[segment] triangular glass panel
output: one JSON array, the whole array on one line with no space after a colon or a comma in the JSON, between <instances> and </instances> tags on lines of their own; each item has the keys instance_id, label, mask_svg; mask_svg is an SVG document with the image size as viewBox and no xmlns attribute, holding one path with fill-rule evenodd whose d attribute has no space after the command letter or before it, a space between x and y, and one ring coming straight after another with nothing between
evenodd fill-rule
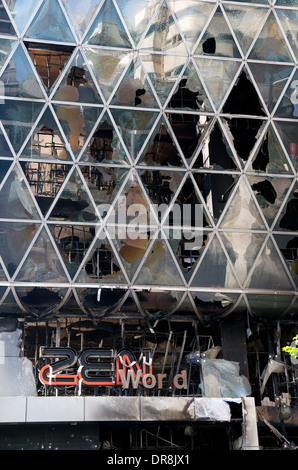
<instances>
[{"instance_id":1,"label":"triangular glass panel","mask_svg":"<svg viewBox=\"0 0 298 470\"><path fill-rule=\"evenodd\" d=\"M265 113L257 91L254 86L250 77L249 73L245 67L239 75L223 107L223 113L246 115L263 116L265 115Z\"/></svg>"},{"instance_id":2,"label":"triangular glass panel","mask_svg":"<svg viewBox=\"0 0 298 470\"><path fill-rule=\"evenodd\" d=\"M48 235L45 229L43 229L31 249L19 271L15 279L16 281L25 282L68 282L66 275L58 256Z\"/></svg>"},{"instance_id":3,"label":"triangular glass panel","mask_svg":"<svg viewBox=\"0 0 298 470\"><path fill-rule=\"evenodd\" d=\"M294 167L295 171L298 171L298 145L297 141L298 129L298 123L291 121L274 121L275 126L281 138L286 151Z\"/></svg>"},{"instance_id":4,"label":"triangular glass panel","mask_svg":"<svg viewBox=\"0 0 298 470\"><path fill-rule=\"evenodd\" d=\"M80 283L93 282L99 284L97 282L111 284L125 284L126 280L109 240L104 230L96 232L96 240L88 252L78 273L75 278L75 282Z\"/></svg>"},{"instance_id":5,"label":"triangular glass panel","mask_svg":"<svg viewBox=\"0 0 298 470\"><path fill-rule=\"evenodd\" d=\"M10 276L12 277L31 243L38 229L38 224L26 224L23 222L0 222L0 254Z\"/></svg>"},{"instance_id":6,"label":"triangular glass panel","mask_svg":"<svg viewBox=\"0 0 298 470\"><path fill-rule=\"evenodd\" d=\"M180 266L182 272L187 282L189 281L199 260L203 250L204 244L208 237L208 232L205 232L201 229L194 228L188 229L185 227L181 229L165 228L164 232L168 235L168 239L172 250Z\"/></svg>"},{"instance_id":7,"label":"triangular glass panel","mask_svg":"<svg viewBox=\"0 0 298 470\"><path fill-rule=\"evenodd\" d=\"M0 218L11 219L38 219L40 218L32 197L26 185L24 176L16 164L11 170L0 191L0 198L1 202L0 209Z\"/></svg>"},{"instance_id":8,"label":"triangular glass panel","mask_svg":"<svg viewBox=\"0 0 298 470\"><path fill-rule=\"evenodd\" d=\"M24 286L20 288L16 288L16 293L21 304L27 311L27 312L36 316L43 317L53 314L54 311L60 311L59 307L62 303L64 304L65 297L67 294L67 288L58 288L54 287L52 288L36 287L32 288L32 287L25 288Z\"/></svg>"},{"instance_id":9,"label":"triangular glass panel","mask_svg":"<svg viewBox=\"0 0 298 470\"><path fill-rule=\"evenodd\" d=\"M223 7L227 15L229 21L232 27L236 37L241 47L244 54L246 54L248 51L267 14L267 9L261 7L251 6L251 7L247 5L243 6L239 5L233 5L223 4Z\"/></svg>"},{"instance_id":10,"label":"triangular glass panel","mask_svg":"<svg viewBox=\"0 0 298 470\"><path fill-rule=\"evenodd\" d=\"M258 254L265 239L266 234L258 233L228 232L220 232L220 235L236 273L241 285L243 285Z\"/></svg>"},{"instance_id":11,"label":"triangular glass panel","mask_svg":"<svg viewBox=\"0 0 298 470\"><path fill-rule=\"evenodd\" d=\"M71 30L62 10L58 0L45 0L41 5L30 25L25 34L25 38L72 43L76 42Z\"/></svg>"},{"instance_id":12,"label":"triangular glass panel","mask_svg":"<svg viewBox=\"0 0 298 470\"><path fill-rule=\"evenodd\" d=\"M19 161L33 194L44 217L47 213L69 172L72 166L70 165L57 164L42 162ZM57 215L59 215L62 208L57 205L56 207Z\"/></svg>"},{"instance_id":13,"label":"triangular glass panel","mask_svg":"<svg viewBox=\"0 0 298 470\"><path fill-rule=\"evenodd\" d=\"M204 207L200 196L197 189L194 184L191 177L187 177L178 193L175 197L175 201L174 206L166 220L165 224L169 224L169 221L173 225L197 227L211 227L212 225Z\"/></svg>"},{"instance_id":14,"label":"triangular glass panel","mask_svg":"<svg viewBox=\"0 0 298 470\"><path fill-rule=\"evenodd\" d=\"M52 113L51 108L47 107L41 116L27 144L22 151L21 156L27 159L42 159L45 161L49 160L72 161L72 159L60 131L56 121Z\"/></svg>"},{"instance_id":15,"label":"triangular glass panel","mask_svg":"<svg viewBox=\"0 0 298 470\"><path fill-rule=\"evenodd\" d=\"M73 222L90 222L95 223L99 221L95 210L94 203L91 199L83 183L81 172L78 170L74 169L67 182L58 196L58 199L50 213L49 220L63 220Z\"/></svg>"},{"instance_id":16,"label":"triangular glass panel","mask_svg":"<svg viewBox=\"0 0 298 470\"><path fill-rule=\"evenodd\" d=\"M297 69L287 85L287 88L283 94L283 96L275 112L275 117L288 118L293 119L297 119L298 115L298 101L297 97L298 87L298 71Z\"/></svg>"},{"instance_id":17,"label":"triangular glass panel","mask_svg":"<svg viewBox=\"0 0 298 470\"><path fill-rule=\"evenodd\" d=\"M267 61L288 62L293 62L293 58L289 50L284 38L283 33L280 28L273 13L271 11L256 41L253 46L248 58L252 60L263 60Z\"/></svg>"},{"instance_id":18,"label":"triangular glass panel","mask_svg":"<svg viewBox=\"0 0 298 470\"><path fill-rule=\"evenodd\" d=\"M114 200L127 175L128 170L121 168L109 166L110 167L87 165L89 166L80 166L80 169L95 204L101 214L105 213L107 208L114 202Z\"/></svg>"},{"instance_id":19,"label":"triangular glass panel","mask_svg":"<svg viewBox=\"0 0 298 470\"><path fill-rule=\"evenodd\" d=\"M129 164L128 158L108 113L106 112L102 117L95 132L94 132L80 158L80 162L108 164Z\"/></svg>"},{"instance_id":20,"label":"triangular glass panel","mask_svg":"<svg viewBox=\"0 0 298 470\"><path fill-rule=\"evenodd\" d=\"M19 305L16 301L12 291L11 289L8 294L4 298L0 308L1 308L1 314L7 314L12 315L16 317L18 316L19 317L24 315L24 313L23 309L21 309Z\"/></svg>"},{"instance_id":21,"label":"triangular glass panel","mask_svg":"<svg viewBox=\"0 0 298 470\"><path fill-rule=\"evenodd\" d=\"M298 231L298 184L295 183L293 188L288 196L282 211L274 227L274 230L279 231L284 231L282 230L291 231Z\"/></svg>"},{"instance_id":22,"label":"triangular glass panel","mask_svg":"<svg viewBox=\"0 0 298 470\"><path fill-rule=\"evenodd\" d=\"M200 78L192 61L190 60L180 79L179 83L177 83L176 87L166 106L167 108L172 109L196 110L204 112L212 112L214 111L207 96L206 92ZM168 58L172 60L172 57Z\"/></svg>"},{"instance_id":23,"label":"triangular glass panel","mask_svg":"<svg viewBox=\"0 0 298 470\"><path fill-rule=\"evenodd\" d=\"M134 56L119 85L111 102L112 105L125 106L138 106L148 108L157 108L159 107L154 96L151 86L149 83L141 62L138 56Z\"/></svg>"},{"instance_id":24,"label":"triangular glass panel","mask_svg":"<svg viewBox=\"0 0 298 470\"><path fill-rule=\"evenodd\" d=\"M84 47L84 52L88 60L88 64L93 73L106 100L108 100L121 76L127 66L130 62L132 54L131 52L114 50L103 49L89 46Z\"/></svg>"},{"instance_id":25,"label":"triangular glass panel","mask_svg":"<svg viewBox=\"0 0 298 470\"><path fill-rule=\"evenodd\" d=\"M80 304L97 319L106 317L111 313L125 312L132 313L138 313L136 305L129 292L125 289L118 288L100 287L100 289L96 286L92 288L76 288L76 292L79 299ZM102 323L103 330L102 331L104 336L112 336L114 329L109 327L106 323Z\"/></svg>"},{"instance_id":26,"label":"triangular glass panel","mask_svg":"<svg viewBox=\"0 0 298 470\"><path fill-rule=\"evenodd\" d=\"M194 58L195 61L199 69L204 81L206 87L216 108L219 109L231 85L231 84L235 77L241 64L236 61L228 61L219 59L203 58Z\"/></svg>"},{"instance_id":27,"label":"triangular glass panel","mask_svg":"<svg viewBox=\"0 0 298 470\"><path fill-rule=\"evenodd\" d=\"M160 237L158 237L149 249L149 252L134 282L137 285L154 285L177 286L183 286L184 284L181 276L178 271L177 266L174 260L174 256L170 250L165 240Z\"/></svg>"},{"instance_id":28,"label":"triangular glass panel","mask_svg":"<svg viewBox=\"0 0 298 470\"><path fill-rule=\"evenodd\" d=\"M168 317L177 311L184 312L185 310L183 296L185 300L184 292L175 290L169 291L165 290L161 291L153 290L154 291L144 290L137 290L135 294L142 309L147 312L151 315L156 316L159 320L166 316ZM156 361L163 361L163 357L159 357L161 358ZM194 309L191 309L192 314Z\"/></svg>"},{"instance_id":29,"label":"triangular glass panel","mask_svg":"<svg viewBox=\"0 0 298 470\"><path fill-rule=\"evenodd\" d=\"M291 168L284 152L273 128L271 124L270 124L258 144L258 146L254 153L253 157L247 168L247 171L257 171L255 172L263 171L267 173L288 174L292 174Z\"/></svg>"},{"instance_id":30,"label":"triangular glass panel","mask_svg":"<svg viewBox=\"0 0 298 470\"><path fill-rule=\"evenodd\" d=\"M121 0L118 4L119 9L122 15L130 33L135 45L137 45L147 26L155 10L159 0L139 0L136 3L135 0Z\"/></svg>"},{"instance_id":31,"label":"triangular glass panel","mask_svg":"<svg viewBox=\"0 0 298 470\"><path fill-rule=\"evenodd\" d=\"M222 122L228 136L229 141L231 147L240 159L242 166L244 167L256 144L265 124L263 120L259 119L254 119L238 117L234 117L232 118L222 118Z\"/></svg>"},{"instance_id":32,"label":"triangular glass panel","mask_svg":"<svg viewBox=\"0 0 298 470\"><path fill-rule=\"evenodd\" d=\"M277 322L282 318L284 321L285 315L293 300L293 295L289 295L277 294L273 292L269 294L247 294L246 296L251 310L254 316L262 321L269 322ZM289 316L292 309L292 307L289 312ZM294 320L290 318L291 321Z\"/></svg>"},{"instance_id":33,"label":"triangular glass panel","mask_svg":"<svg viewBox=\"0 0 298 470\"><path fill-rule=\"evenodd\" d=\"M160 115L157 111L146 111L134 110L128 111L125 109L111 109L111 112L128 151L133 158L136 159L155 123L156 118Z\"/></svg>"},{"instance_id":34,"label":"triangular glass panel","mask_svg":"<svg viewBox=\"0 0 298 470\"><path fill-rule=\"evenodd\" d=\"M288 268L289 272L298 288L298 236L292 235L274 235L275 240L279 248L279 249L283 256L286 264Z\"/></svg>"},{"instance_id":35,"label":"triangular glass panel","mask_svg":"<svg viewBox=\"0 0 298 470\"><path fill-rule=\"evenodd\" d=\"M281 9L279 8L275 10L280 22L283 29L297 61L298 57L298 45L296 31L296 25L298 21L298 12L294 10L288 9Z\"/></svg>"},{"instance_id":36,"label":"triangular glass panel","mask_svg":"<svg viewBox=\"0 0 298 470\"><path fill-rule=\"evenodd\" d=\"M193 176L204 200L210 216L214 222L217 222L222 213L239 178L239 175L234 174L209 172L203 173L195 173L194 171Z\"/></svg>"},{"instance_id":37,"label":"triangular glass panel","mask_svg":"<svg viewBox=\"0 0 298 470\"><path fill-rule=\"evenodd\" d=\"M183 55L187 55L187 51L172 14L164 0L160 6L158 11L153 20L144 38L140 44L140 50L146 50L164 52L171 54Z\"/></svg>"},{"instance_id":38,"label":"triangular glass panel","mask_svg":"<svg viewBox=\"0 0 298 470\"><path fill-rule=\"evenodd\" d=\"M214 4L211 2L192 2L188 4L182 0L169 0L169 3L178 21L178 25L179 25L190 51L192 51L210 15L214 8ZM185 27L187 20L189 22L187 27Z\"/></svg>"},{"instance_id":39,"label":"triangular glass panel","mask_svg":"<svg viewBox=\"0 0 298 470\"><path fill-rule=\"evenodd\" d=\"M5 95L7 96L22 97L36 99L41 99L45 97L40 86L34 74L33 68L26 55L21 44L19 45L5 68L1 72L0 78L1 82L5 88Z\"/></svg>"},{"instance_id":40,"label":"triangular glass panel","mask_svg":"<svg viewBox=\"0 0 298 470\"><path fill-rule=\"evenodd\" d=\"M231 265L216 235L214 235L209 244L207 240L205 241L204 256L191 282L192 287L207 287L238 288L240 287L236 279Z\"/></svg>"},{"instance_id":41,"label":"triangular glass panel","mask_svg":"<svg viewBox=\"0 0 298 470\"><path fill-rule=\"evenodd\" d=\"M11 166L12 168L12 161L10 160L4 160L0 159L0 186L4 178L8 172L10 168Z\"/></svg>"},{"instance_id":42,"label":"triangular glass panel","mask_svg":"<svg viewBox=\"0 0 298 470\"><path fill-rule=\"evenodd\" d=\"M194 53L200 55L202 54L222 57L229 57L240 58L241 56L235 41L232 35L229 27L227 23L220 7L218 7L208 25L206 30L203 35Z\"/></svg>"},{"instance_id":43,"label":"triangular glass panel","mask_svg":"<svg viewBox=\"0 0 298 470\"><path fill-rule=\"evenodd\" d=\"M0 38L0 46L1 50L0 61L0 70L1 70L9 55L12 51L17 42L16 40L7 39L3 38Z\"/></svg>"},{"instance_id":44,"label":"triangular glass panel","mask_svg":"<svg viewBox=\"0 0 298 470\"><path fill-rule=\"evenodd\" d=\"M121 20L112 0L105 0L105 3L103 4L85 38L84 42L90 45L96 45L112 47L132 48L132 46L124 26Z\"/></svg>"},{"instance_id":45,"label":"triangular glass panel","mask_svg":"<svg viewBox=\"0 0 298 470\"><path fill-rule=\"evenodd\" d=\"M291 74L293 67L287 65L277 64L270 64L250 63L249 66L260 92L270 114L273 110Z\"/></svg>"},{"instance_id":46,"label":"triangular glass panel","mask_svg":"<svg viewBox=\"0 0 298 470\"><path fill-rule=\"evenodd\" d=\"M77 158L90 135L102 111L102 108L81 105L65 105L63 104L59 105L55 104L53 107L57 117L62 127L65 136L75 157Z\"/></svg>"},{"instance_id":47,"label":"triangular glass panel","mask_svg":"<svg viewBox=\"0 0 298 470\"><path fill-rule=\"evenodd\" d=\"M24 43L33 64L40 79L44 86L45 91L49 95L52 89L63 72L65 66L74 50L74 46L69 46L58 44L53 44L28 41Z\"/></svg>"},{"instance_id":48,"label":"triangular glass panel","mask_svg":"<svg viewBox=\"0 0 298 470\"><path fill-rule=\"evenodd\" d=\"M168 208L183 178L184 174L183 172L163 170L151 170L147 169L145 170L138 170L139 175L145 189L153 205L152 208L157 216L158 213L160 221Z\"/></svg>"},{"instance_id":49,"label":"triangular glass panel","mask_svg":"<svg viewBox=\"0 0 298 470\"><path fill-rule=\"evenodd\" d=\"M293 286L277 251L270 237L263 248L260 256L246 286L247 288L266 289L273 289L274 291L283 290L293 290Z\"/></svg>"},{"instance_id":50,"label":"triangular glass panel","mask_svg":"<svg viewBox=\"0 0 298 470\"><path fill-rule=\"evenodd\" d=\"M1 157L12 158L13 156L12 152L9 146L7 141L1 128L0 129L0 155ZM1 172L1 161L0 163L0 174ZM0 181L1 183L1 178Z\"/></svg>"},{"instance_id":51,"label":"triangular glass panel","mask_svg":"<svg viewBox=\"0 0 298 470\"><path fill-rule=\"evenodd\" d=\"M62 0L63 5L69 18L72 25L80 39L85 33L97 9L99 4L98 0L88 0L88 2L84 2L84 6L81 1L66 0Z\"/></svg>"},{"instance_id":52,"label":"triangular glass panel","mask_svg":"<svg viewBox=\"0 0 298 470\"><path fill-rule=\"evenodd\" d=\"M16 153L18 153L24 143L25 140L28 136L30 131L41 111L44 105L43 103L26 101L20 101L5 99L5 105L0 106L0 118L10 141Z\"/></svg>"},{"instance_id":53,"label":"triangular glass panel","mask_svg":"<svg viewBox=\"0 0 298 470\"><path fill-rule=\"evenodd\" d=\"M239 167L236 161L227 139L219 122L214 119L213 122L208 125L208 119L206 116L204 121L200 115L200 122L196 126L196 130L203 133L201 135L200 150L194 162L193 168L205 168L217 170L239 170ZM207 132L205 129L207 127Z\"/></svg>"},{"instance_id":54,"label":"triangular glass panel","mask_svg":"<svg viewBox=\"0 0 298 470\"><path fill-rule=\"evenodd\" d=\"M150 138L148 143L143 151L143 155L138 160L138 164L142 165L157 166L182 167L184 164L179 151L173 140L172 133L168 126L167 121L162 117L161 117ZM171 115L167 115L168 118L171 118Z\"/></svg>"},{"instance_id":55,"label":"triangular glass panel","mask_svg":"<svg viewBox=\"0 0 298 470\"><path fill-rule=\"evenodd\" d=\"M240 180L232 199L229 203L228 208L220 224L220 228L227 229L264 229L265 227L258 209L257 206L249 189L248 184L244 178Z\"/></svg>"},{"instance_id":56,"label":"triangular glass panel","mask_svg":"<svg viewBox=\"0 0 298 470\"><path fill-rule=\"evenodd\" d=\"M23 33L25 27L33 15L37 7L43 0L19 0L17 1L7 1L6 3L9 10L18 29L21 34Z\"/></svg>"},{"instance_id":57,"label":"triangular glass panel","mask_svg":"<svg viewBox=\"0 0 298 470\"><path fill-rule=\"evenodd\" d=\"M227 315L229 311L235 312L233 307L237 308L236 304L239 298L239 294L232 293L214 292L209 292L191 291L190 294L194 303L196 309L197 309L199 317L203 322L206 326L210 326L214 322L222 317ZM242 310L246 311L246 307Z\"/></svg>"},{"instance_id":58,"label":"triangular glass panel","mask_svg":"<svg viewBox=\"0 0 298 470\"><path fill-rule=\"evenodd\" d=\"M15 30L11 22L8 14L2 1L2 0L0 2L0 34L3 35L11 36L15 36L16 34Z\"/></svg>"},{"instance_id":59,"label":"triangular glass panel","mask_svg":"<svg viewBox=\"0 0 298 470\"><path fill-rule=\"evenodd\" d=\"M55 241L63 261L71 278L74 277L84 258L95 236L96 231L96 227L85 225L55 225L49 224L48 226L53 238Z\"/></svg>"},{"instance_id":60,"label":"triangular glass panel","mask_svg":"<svg viewBox=\"0 0 298 470\"><path fill-rule=\"evenodd\" d=\"M66 101L86 103L92 103L102 104L101 98L95 84L88 68L88 65L80 50L78 50L64 71L64 77L57 90L56 90L52 99L55 101Z\"/></svg>"}]
</instances>

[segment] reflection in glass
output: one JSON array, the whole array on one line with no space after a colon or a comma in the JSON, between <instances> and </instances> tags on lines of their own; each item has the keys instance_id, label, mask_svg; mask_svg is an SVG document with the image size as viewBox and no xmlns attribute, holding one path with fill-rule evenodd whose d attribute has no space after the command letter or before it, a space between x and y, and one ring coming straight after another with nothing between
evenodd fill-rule
<instances>
[{"instance_id":1,"label":"reflection in glass","mask_svg":"<svg viewBox=\"0 0 298 470\"><path fill-rule=\"evenodd\" d=\"M294 235L275 235L275 240L285 260L292 277L294 280L296 285L298 286L298 237Z\"/></svg>"},{"instance_id":2,"label":"reflection in glass","mask_svg":"<svg viewBox=\"0 0 298 470\"><path fill-rule=\"evenodd\" d=\"M283 94L283 96L279 104L275 113L276 117L288 118L297 119L298 115L298 72L297 69L287 85L287 87Z\"/></svg>"},{"instance_id":3,"label":"reflection in glass","mask_svg":"<svg viewBox=\"0 0 298 470\"><path fill-rule=\"evenodd\" d=\"M1 0L0 5L0 34L11 36L9 35L16 35L16 33L12 24L7 13L3 4L2 0Z\"/></svg>"},{"instance_id":4,"label":"reflection in glass","mask_svg":"<svg viewBox=\"0 0 298 470\"><path fill-rule=\"evenodd\" d=\"M298 137L297 139L298 133L298 123L294 122L286 121L275 121L275 125L281 138L286 151L288 156L289 156L296 171L298 171Z\"/></svg>"}]
</instances>

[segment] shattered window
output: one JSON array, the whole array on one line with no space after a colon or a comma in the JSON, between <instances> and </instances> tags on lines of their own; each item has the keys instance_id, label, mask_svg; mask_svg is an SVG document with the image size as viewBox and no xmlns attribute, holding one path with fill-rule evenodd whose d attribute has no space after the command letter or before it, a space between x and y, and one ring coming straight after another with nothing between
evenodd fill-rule
<instances>
[{"instance_id":1,"label":"shattered window","mask_svg":"<svg viewBox=\"0 0 298 470\"><path fill-rule=\"evenodd\" d=\"M1 0L0 8L0 232L3 239L0 246L0 308L4 312L21 310L25 316L34 310L35 318L68 312L71 304L72 314L99 317L110 314L121 317L123 313L144 318L151 323L162 316L188 315L207 324L230 313L240 305L249 306L254 294L275 296L277 305L282 306L278 292L291 297L297 288L297 269L298 189L296 180L298 165L297 119L298 115L297 28L298 2L269 3L265 0L250 3L206 0L88 0L27 0ZM259 312L256 296L252 311ZM48 303L42 301L44 293L49 297ZM258 304L262 316L263 300Z\"/></svg>"}]
</instances>

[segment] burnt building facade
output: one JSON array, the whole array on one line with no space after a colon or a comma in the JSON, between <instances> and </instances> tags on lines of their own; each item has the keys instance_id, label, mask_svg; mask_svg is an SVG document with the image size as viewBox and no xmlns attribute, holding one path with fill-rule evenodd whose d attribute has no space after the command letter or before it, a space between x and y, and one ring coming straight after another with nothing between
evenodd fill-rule
<instances>
[{"instance_id":1,"label":"burnt building facade","mask_svg":"<svg viewBox=\"0 0 298 470\"><path fill-rule=\"evenodd\" d=\"M283 350L297 333L298 238L297 135L298 46L297 39L298 4L296 0L217 1L181 0L1 0L0 5L0 279L0 444L3 449L164 449L169 450L294 448L298 443L296 360Z\"/></svg>"}]
</instances>

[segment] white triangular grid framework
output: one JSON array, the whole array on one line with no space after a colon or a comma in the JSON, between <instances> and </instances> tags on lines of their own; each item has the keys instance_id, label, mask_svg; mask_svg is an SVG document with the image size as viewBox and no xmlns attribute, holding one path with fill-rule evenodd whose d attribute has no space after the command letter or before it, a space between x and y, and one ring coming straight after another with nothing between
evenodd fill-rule
<instances>
[{"instance_id":1,"label":"white triangular grid framework","mask_svg":"<svg viewBox=\"0 0 298 470\"><path fill-rule=\"evenodd\" d=\"M298 16L298 6L261 3L254 5L210 1L197 3L190 12L184 7L191 30L185 29L185 19L181 10L183 2L175 0L143 0L139 2L143 9L137 26L132 20L135 1L93 0L86 6L80 1L81 10L70 0L55 0L56 30L52 24L46 32L40 23L34 21L49 11L50 0L28 1L14 10L9 1L1 0L12 26L9 32L0 26L0 39L6 52L0 64L0 79L10 86L8 95L0 86L0 119L1 141L0 165L8 169L5 175L0 174L0 198L7 193L6 181L11 185L10 200L14 201L17 185L21 182L33 204L37 216L29 222L36 223L37 229L27 246L17 269L11 278L0 252L0 305L5 306L5 299L13 300L25 314L29 312L18 296L17 287L33 287L33 281L19 280L18 276L42 233L46 234L64 279L60 283L39 280L38 287L66 288L67 294L53 312L62 311L71 292L84 313L91 314L76 290L99 287L112 288L119 287L117 278L111 274L102 282L96 278L89 282L80 275L97 243L96 235L80 261L76 274L71 278L51 231L58 222L61 226L77 225L93 227L96 234L104 230L111 254L124 278L120 289L127 289L143 314L147 315L138 299L137 291L154 287L155 291L177 293L179 300L173 312L189 303L200 320L207 320L192 295L210 293L210 299L217 299L216 292L225 297L235 295L229 311L245 306L251 314L256 310L250 304L253 293L263 296L276 292L280 295L292 297L297 289L297 280L275 238L280 234L296 237L298 227L280 228L279 223L297 200L298 143L294 140L291 126L297 124L297 43L291 42L292 24L286 22ZM137 263L129 272L118 245L111 238L109 230L109 216L103 217L94 197L95 186L83 176L87 168L91 172L103 175L109 180L111 171L123 168L123 176L114 187L109 214L113 213L120 196L129 188L138 188L148 208L156 203L141 176L144 171L176 175L169 213L186 181L190 179L209 223L203 230L209 235L207 245L201 248L188 280L166 236L162 221L154 218L157 229ZM54 48L63 45L71 47L72 51L50 91L46 89L27 49L30 43ZM39 190L26 177L26 164L35 165L62 165L65 172L46 212L42 212L36 199ZM76 202L85 194L95 215L92 220L52 220L51 212L61 200L64 190L75 183L70 179L74 173L81 182ZM33 143L39 123L47 110L51 113L57 136L70 158L59 159L53 153L45 159L41 154L25 151ZM190 160L184 153L170 120L177 115L183 117L199 116L200 122L213 122L199 140ZM151 145L162 121L183 164L179 166L144 164L143 158ZM57 92L65 85L71 68L77 64L79 59L97 94L99 101L69 99L68 90L58 96ZM224 144L235 165L233 169L220 169L209 164L199 165L198 159L211 138L215 122L221 131ZM244 73L263 111L256 115L243 112L235 116L226 105ZM142 106L142 100L123 103L113 101L120 88L128 85L131 77L126 75L133 60L137 66L133 73L142 77L153 97L150 106ZM86 155L104 119L108 118L109 132L113 132L118 160L89 161ZM247 158L243 160L235 144L231 124L234 118L258 121L260 126ZM160 274L155 281L146 275L152 249L157 242L161 243L175 274L173 278ZM262 246L256 243L254 259L245 272L235 261L241 254L226 240L235 240L239 233L256 240L264 239ZM38 97L14 89L13 76L9 69L20 55L31 72L30 90L40 90ZM227 175L234 182L226 193L218 214L213 212L215 199L211 202L204 182ZM189 83L189 88L205 97L197 109L174 107L173 102L182 79ZM211 261L217 248L226 262L222 270L223 283L215 286L211 278L202 285L200 274L207 260ZM231 207L239 205L238 196L246 193L246 203L254 224L236 222ZM272 186L274 195L283 188L282 197L269 204L265 194L254 191L252 182L260 181ZM161 79L156 58L175 61L179 66L164 83ZM144 124L136 153L131 151L128 136L135 134L136 125L130 127L131 116ZM270 148L270 162L261 172L255 169L254 164L265 142ZM112 40L109 31L109 5L117 18L117 30L112 34L127 39ZM28 223L29 219L4 215L0 223ZM84 123L80 128L71 119L71 109L79 110ZM267 283L260 284L256 280L263 265L269 269ZM107 66L98 76L93 59L97 55ZM213 53L202 48L203 43L211 38ZM271 53L266 56L268 38L275 45ZM105 88L104 81L113 76L113 88ZM90 34L98 28L97 39L90 42ZM74 133L80 141L78 148L73 142ZM18 110L18 121L14 120L14 110ZM227 81L222 89L223 72ZM115 313L121 304L110 310ZM269 87L281 82L274 90ZM30 108L38 111L30 115ZM22 208L26 214L26 200ZM57 115L57 106L63 112ZM272 73L276 69L276 81Z\"/></svg>"}]
</instances>

